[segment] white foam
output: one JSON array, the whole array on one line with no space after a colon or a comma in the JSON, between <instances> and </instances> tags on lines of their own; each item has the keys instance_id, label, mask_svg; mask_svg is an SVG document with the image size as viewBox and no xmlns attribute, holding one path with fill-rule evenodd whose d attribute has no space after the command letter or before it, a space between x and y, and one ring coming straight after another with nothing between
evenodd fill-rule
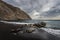
<instances>
[{"instance_id":1,"label":"white foam","mask_svg":"<svg viewBox=\"0 0 60 40\"><path fill-rule=\"evenodd\" d=\"M42 29L49 33L50 34L60 37L60 30L48 28L40 28Z\"/></svg>"},{"instance_id":2,"label":"white foam","mask_svg":"<svg viewBox=\"0 0 60 40\"><path fill-rule=\"evenodd\" d=\"M0 21L1 22L11 24L35 24L33 23L26 23L16 22L12 22L4 21Z\"/></svg>"}]
</instances>

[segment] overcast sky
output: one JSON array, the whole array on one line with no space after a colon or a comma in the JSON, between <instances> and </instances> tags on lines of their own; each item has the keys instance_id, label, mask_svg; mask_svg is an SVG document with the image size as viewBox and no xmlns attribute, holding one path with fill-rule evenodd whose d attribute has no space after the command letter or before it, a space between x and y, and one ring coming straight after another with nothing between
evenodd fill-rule
<instances>
[{"instance_id":1,"label":"overcast sky","mask_svg":"<svg viewBox=\"0 0 60 40\"><path fill-rule=\"evenodd\" d=\"M10 4L20 8L27 12L32 18L33 19L56 19L60 20L60 0L3 0L6 2Z\"/></svg>"}]
</instances>

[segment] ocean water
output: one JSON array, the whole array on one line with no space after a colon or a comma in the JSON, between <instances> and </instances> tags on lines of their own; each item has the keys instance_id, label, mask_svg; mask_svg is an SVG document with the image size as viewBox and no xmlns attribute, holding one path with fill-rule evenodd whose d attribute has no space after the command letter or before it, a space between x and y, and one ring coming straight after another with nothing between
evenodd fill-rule
<instances>
[{"instance_id":1,"label":"ocean water","mask_svg":"<svg viewBox=\"0 0 60 40\"><path fill-rule=\"evenodd\" d=\"M48 28L59 29L60 29L60 20L20 20L16 21L18 20L14 20L10 22L14 23L12 22L17 23L38 23L45 22L46 24L46 26L44 27Z\"/></svg>"},{"instance_id":2,"label":"ocean water","mask_svg":"<svg viewBox=\"0 0 60 40\"><path fill-rule=\"evenodd\" d=\"M48 28L60 29L60 21L47 21L49 22L46 21L47 24L46 25L47 29Z\"/></svg>"},{"instance_id":3,"label":"ocean water","mask_svg":"<svg viewBox=\"0 0 60 40\"><path fill-rule=\"evenodd\" d=\"M46 24L46 28L51 28L56 29L60 29L60 20L22 20L22 22L31 23L38 23L45 22Z\"/></svg>"},{"instance_id":4,"label":"ocean water","mask_svg":"<svg viewBox=\"0 0 60 40\"><path fill-rule=\"evenodd\" d=\"M44 27L48 28L59 29L60 29L60 20L12 20L14 21L10 20L8 21L12 23L14 24L14 23L18 24L25 23L38 23L45 22L46 24L46 26Z\"/></svg>"}]
</instances>

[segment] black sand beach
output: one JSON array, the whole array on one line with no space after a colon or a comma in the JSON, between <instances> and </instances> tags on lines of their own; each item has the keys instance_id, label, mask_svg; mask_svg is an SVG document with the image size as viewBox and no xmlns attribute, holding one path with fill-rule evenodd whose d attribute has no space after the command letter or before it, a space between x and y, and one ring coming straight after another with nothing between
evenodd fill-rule
<instances>
[{"instance_id":1,"label":"black sand beach","mask_svg":"<svg viewBox=\"0 0 60 40\"><path fill-rule=\"evenodd\" d=\"M60 38L57 37L57 36L50 34L45 31L41 29L37 29L32 33L21 33L17 32L18 35L15 35L11 33L11 29L17 27L17 25L8 24L2 23L0 21L0 40L60 40Z\"/></svg>"}]
</instances>

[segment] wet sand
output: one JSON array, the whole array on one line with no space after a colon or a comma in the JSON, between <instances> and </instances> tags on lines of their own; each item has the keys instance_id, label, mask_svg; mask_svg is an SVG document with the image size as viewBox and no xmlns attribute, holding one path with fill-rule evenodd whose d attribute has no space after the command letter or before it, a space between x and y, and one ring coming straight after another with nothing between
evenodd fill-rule
<instances>
[{"instance_id":1,"label":"wet sand","mask_svg":"<svg viewBox=\"0 0 60 40\"><path fill-rule=\"evenodd\" d=\"M18 27L15 25L2 23L0 21L0 40L60 40L60 38L57 37L57 36L50 34L45 31L41 29L35 30L34 32L36 33L24 33L22 34L18 32L18 35L13 35L15 34L10 33L12 28Z\"/></svg>"}]
</instances>

